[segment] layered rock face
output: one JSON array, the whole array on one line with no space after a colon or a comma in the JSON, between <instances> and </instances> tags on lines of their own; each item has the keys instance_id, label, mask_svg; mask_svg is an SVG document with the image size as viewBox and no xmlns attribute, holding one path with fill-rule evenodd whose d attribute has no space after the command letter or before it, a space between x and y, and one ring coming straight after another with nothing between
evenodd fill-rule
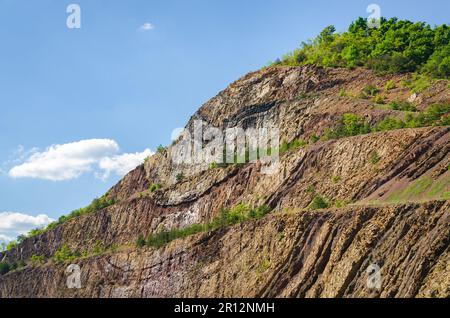
<instances>
[{"instance_id":1,"label":"layered rock face","mask_svg":"<svg viewBox=\"0 0 450 318\"><path fill-rule=\"evenodd\" d=\"M26 240L18 247L0 255L0 259L10 262L27 261L28 267L0 276L0 297L325 297L450 297L450 204L450 126L395 130L327 141L310 142L308 146L290 149L280 154L278 173L264 174L265 162L259 161L245 164L210 167L208 163L175 165L172 158L176 144L157 154L129 174L108 192L108 197L116 199L117 203L100 211L71 220L38 236ZM402 116L401 112L377 105L369 100L354 97L368 84L383 88L388 80L396 83L398 88L384 92L386 102L410 98L411 93L400 85L405 76L378 77L366 70L325 69L308 66L271 68L252 73L239 80L201 107L187 125L187 131L193 131L197 119L217 128L259 128L268 125L279 128L281 141L309 140L337 124L343 114L354 113L373 125L389 116ZM264 218L174 241L163 247L135 248L135 241L140 234L147 236L165 229L183 228L193 224L206 223L218 216L223 208L232 207L240 203L256 206L268 205L273 212ZM81 289L67 289L66 265L57 265L50 261L43 265L33 265L28 262L33 255L42 255L49 260L64 243L76 251L88 253L98 241L106 248L116 247L100 255L81 258L74 262L81 267ZM418 96L414 96L417 109L422 111L432 104L450 102L448 83L438 82ZM307 209L317 194L342 207L313 211ZM147 189L153 184L160 184L162 189L152 192ZM371 280L376 273L381 285L374 287Z\"/></svg>"},{"instance_id":2,"label":"layered rock face","mask_svg":"<svg viewBox=\"0 0 450 318\"><path fill-rule=\"evenodd\" d=\"M182 242L178 240L159 250L126 250L80 261L82 289L71 290L66 287L66 266L47 265L13 273L1 280L0 291L2 296L12 295L24 297L42 296L59 297L417 297L448 297L450 290L450 255L449 202L437 201L424 204L412 204L378 207L356 207L316 212L276 213L262 220L249 222L224 230L194 236ZM374 263L380 267L381 289L367 289L368 276L366 271Z\"/></svg>"}]
</instances>

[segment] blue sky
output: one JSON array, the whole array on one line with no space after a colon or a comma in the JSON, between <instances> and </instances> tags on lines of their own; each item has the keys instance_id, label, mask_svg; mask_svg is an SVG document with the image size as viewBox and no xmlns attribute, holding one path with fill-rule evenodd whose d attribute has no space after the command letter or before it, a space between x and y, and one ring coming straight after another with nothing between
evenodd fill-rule
<instances>
[{"instance_id":1,"label":"blue sky","mask_svg":"<svg viewBox=\"0 0 450 318\"><path fill-rule=\"evenodd\" d=\"M0 0L0 235L2 235L2 212L14 212L34 217L41 214L56 218L88 203L95 197L102 194L120 178L119 165L125 154L135 154L132 158L139 158L146 149L154 149L160 144L169 144L172 129L182 127L199 106L239 77L264 65L298 46L300 42L316 36L327 25L334 24L338 31L342 31L358 16L367 17L366 8L370 3L380 4L383 16L440 24L449 22L450 2L446 0L412 1L376 1L226 0L161 0L118 0L34 0ZM91 154L100 146L109 156L111 170L99 169L99 159L94 156L78 170L58 180L27 176L23 172L12 178L10 171L30 159L33 154L44 163L49 157L50 146L67 144L91 139L91 144L74 144L65 148L70 156L75 147L81 147ZM75 2L81 7L81 29L68 29L66 7ZM139 28L147 22L154 27L147 31ZM34 225L44 221L31 219ZM54 148L57 154L62 149Z\"/></svg>"}]
</instances>

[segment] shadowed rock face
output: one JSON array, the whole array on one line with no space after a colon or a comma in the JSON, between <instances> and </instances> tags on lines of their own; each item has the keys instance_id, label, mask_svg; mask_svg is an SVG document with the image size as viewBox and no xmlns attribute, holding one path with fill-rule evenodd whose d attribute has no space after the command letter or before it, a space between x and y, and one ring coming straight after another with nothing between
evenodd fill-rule
<instances>
[{"instance_id":1,"label":"shadowed rock face","mask_svg":"<svg viewBox=\"0 0 450 318\"><path fill-rule=\"evenodd\" d=\"M279 173L272 176L262 173L263 162L212 169L206 165L173 167L171 159L171 148L154 156L130 173L109 191L108 196L120 202L96 213L73 219L39 236L25 240L19 247L0 255L0 260L11 262L22 260L28 262L32 255L43 255L49 259L64 244L79 252L89 252L98 241L106 247L118 246L116 251L76 261L82 268L82 289L67 290L65 267L48 262L44 265L32 266L0 276L0 297L348 297L450 297L449 273L450 211L448 196L450 189L450 127L429 127L418 129L403 129L311 144L307 148L292 149L282 154ZM297 139L308 140L336 123L342 114L350 112L363 117L372 124L400 112L378 107L367 100L340 96L341 89L356 95L368 84L382 88L389 79L399 83L405 76L376 77L370 71L325 69L310 66L271 68L252 73L239 80L201 107L186 126L191 130L195 119L201 119L217 127L259 127L268 123L280 128L282 141ZM160 249L149 248L135 249L134 244L139 234L147 235L164 229L181 228L197 223L205 223L218 215L223 207L231 207L242 202L255 206L268 205L274 210L272 214L258 221L250 221L236 226L175 241ZM447 83L438 82L419 96L417 107L422 110L433 103L450 101ZM345 208L311 211L305 210L318 193L332 202L353 202ZM368 289L368 268L374 264L380 267L381 289ZM410 94L406 89L399 88L384 93L387 101L409 98ZM149 186L160 182L162 189L154 192L148 191ZM177 182L176 175L182 171L186 178ZM374 151L379 159L375 163L372 158Z\"/></svg>"}]
</instances>

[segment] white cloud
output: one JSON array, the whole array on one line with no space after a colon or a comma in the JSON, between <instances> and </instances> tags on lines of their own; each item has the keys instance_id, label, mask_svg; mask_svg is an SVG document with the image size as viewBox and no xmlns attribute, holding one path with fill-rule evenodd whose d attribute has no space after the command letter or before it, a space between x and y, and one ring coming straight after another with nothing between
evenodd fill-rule
<instances>
[{"instance_id":1,"label":"white cloud","mask_svg":"<svg viewBox=\"0 0 450 318\"><path fill-rule=\"evenodd\" d=\"M101 173L95 171L95 175L101 175L103 179L107 179L113 172L121 177L143 162L146 157L152 155L151 151L148 149L141 153L129 154L122 154L118 155L119 147L116 141L108 139L91 139L66 144L49 146L45 151L40 152L35 149L31 152L27 158L21 158L24 162L9 169L9 176L13 178L32 178L56 181L61 181L75 179L84 173L100 169ZM21 153L25 150L21 149Z\"/></svg>"},{"instance_id":2,"label":"white cloud","mask_svg":"<svg viewBox=\"0 0 450 318\"><path fill-rule=\"evenodd\" d=\"M0 243L3 242L7 243L12 240L16 239L17 236L28 233L31 230L37 228L41 228L45 226L54 221L46 215L33 216L15 212L2 212L0 215Z\"/></svg>"},{"instance_id":3,"label":"white cloud","mask_svg":"<svg viewBox=\"0 0 450 318\"><path fill-rule=\"evenodd\" d=\"M119 146L115 141L107 139L92 139L60 145L54 145L48 148L43 152L37 152L33 154L22 164L14 167L9 171L9 175L14 178L22 178L26 177L57 181L70 180L78 177L83 173L91 170L93 164L97 162L106 156L112 155L119 150Z\"/></svg>"},{"instance_id":4,"label":"white cloud","mask_svg":"<svg viewBox=\"0 0 450 318\"><path fill-rule=\"evenodd\" d=\"M147 31L155 29L155 26L152 24L148 22L144 23L139 29L141 31Z\"/></svg>"},{"instance_id":5,"label":"white cloud","mask_svg":"<svg viewBox=\"0 0 450 318\"><path fill-rule=\"evenodd\" d=\"M140 153L131 153L119 155L116 156L103 158L99 163L99 168L105 172L101 176L102 179L106 179L113 173L119 176L123 176L144 162L144 159L154 154L148 149Z\"/></svg>"},{"instance_id":6,"label":"white cloud","mask_svg":"<svg viewBox=\"0 0 450 318\"><path fill-rule=\"evenodd\" d=\"M29 150L26 151L23 145L19 145L13 150L12 150L7 160L0 165L0 174L8 174L8 165L10 168L10 166L18 164L22 162L28 157L32 155L34 153L38 151L38 149L37 148L33 148Z\"/></svg>"}]
</instances>

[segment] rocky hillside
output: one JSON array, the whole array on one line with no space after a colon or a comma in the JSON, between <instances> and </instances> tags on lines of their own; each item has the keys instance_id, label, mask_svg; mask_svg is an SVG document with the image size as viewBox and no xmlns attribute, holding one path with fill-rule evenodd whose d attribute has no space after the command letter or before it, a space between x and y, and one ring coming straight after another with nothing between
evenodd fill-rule
<instances>
[{"instance_id":1,"label":"rocky hillside","mask_svg":"<svg viewBox=\"0 0 450 318\"><path fill-rule=\"evenodd\" d=\"M27 239L18 246L0 255L4 263L22 265L0 277L0 297L175 297L450 297L450 137L449 114L450 92L448 80L435 80L416 90L411 74L378 76L369 70L330 69L312 66L282 67L267 68L244 76L201 107L187 124L187 130L193 131L196 119L222 129L237 127L258 128L269 125L280 129L280 164L278 173L266 175L264 160L242 164L212 165L207 163L174 165L172 156L182 137L173 145L159 152L129 174L108 192L105 199L112 203L96 212L70 219ZM67 289L65 270L70 263L81 266L81 289ZM373 264L379 265L382 282L380 288L368 288L368 270ZM248 211L251 216L216 226L225 209L231 213ZM251 215L251 211L265 211L263 215Z\"/></svg>"}]
</instances>

